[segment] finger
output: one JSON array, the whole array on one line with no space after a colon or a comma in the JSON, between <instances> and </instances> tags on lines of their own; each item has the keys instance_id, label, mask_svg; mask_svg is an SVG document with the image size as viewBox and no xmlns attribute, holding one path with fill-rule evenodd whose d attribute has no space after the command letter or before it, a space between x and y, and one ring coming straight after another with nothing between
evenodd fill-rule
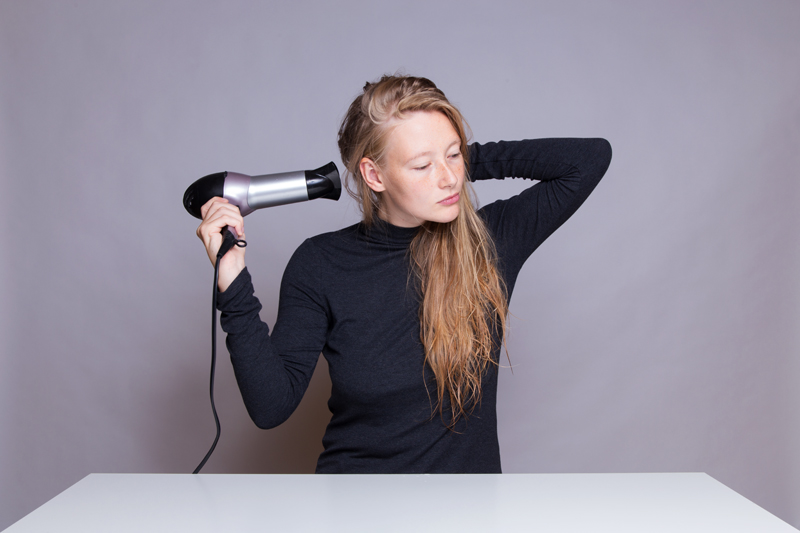
<instances>
[{"instance_id":1,"label":"finger","mask_svg":"<svg viewBox=\"0 0 800 533\"><path fill-rule=\"evenodd\" d=\"M212 206L211 210L207 214L204 221L215 225L219 225L219 221L223 219L227 222L225 224L243 229L243 219L237 207L233 206L222 206Z\"/></svg>"},{"instance_id":2,"label":"finger","mask_svg":"<svg viewBox=\"0 0 800 533\"><path fill-rule=\"evenodd\" d=\"M244 233L243 219L237 209L234 211L227 209L219 209L215 211L207 213L205 218L197 229L197 235L204 243L208 247L213 243L217 248L221 239L221 234L226 226L232 227L240 238Z\"/></svg>"},{"instance_id":3,"label":"finger","mask_svg":"<svg viewBox=\"0 0 800 533\"><path fill-rule=\"evenodd\" d=\"M205 218L206 214L213 205L218 204L225 204L230 202L222 197L213 197L207 201L201 208L201 217Z\"/></svg>"},{"instance_id":4,"label":"finger","mask_svg":"<svg viewBox=\"0 0 800 533\"><path fill-rule=\"evenodd\" d=\"M223 214L227 214L238 219L243 218L237 205L225 202L212 202L208 207L204 215L204 220L210 220Z\"/></svg>"},{"instance_id":5,"label":"finger","mask_svg":"<svg viewBox=\"0 0 800 533\"><path fill-rule=\"evenodd\" d=\"M208 221L217 219L222 216L229 216L239 220L243 219L238 207L232 204L219 202L215 202L210 204L203 218L204 221Z\"/></svg>"}]
</instances>

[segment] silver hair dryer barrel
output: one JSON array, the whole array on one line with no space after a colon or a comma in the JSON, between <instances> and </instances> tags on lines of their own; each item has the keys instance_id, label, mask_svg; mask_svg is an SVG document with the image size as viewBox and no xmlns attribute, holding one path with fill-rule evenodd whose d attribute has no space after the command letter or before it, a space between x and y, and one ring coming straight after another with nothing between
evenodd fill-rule
<instances>
[{"instance_id":1,"label":"silver hair dryer barrel","mask_svg":"<svg viewBox=\"0 0 800 533\"><path fill-rule=\"evenodd\" d=\"M222 172L208 175L195 181L186 191L183 198L183 204L187 211L196 218L202 218L200 209L208 200L215 196L223 197L239 207L242 217L257 209L305 201L320 198L338 200L341 195L341 183L338 170L335 163L331 162L317 169L255 176L249 176L233 172Z\"/></svg>"}]
</instances>

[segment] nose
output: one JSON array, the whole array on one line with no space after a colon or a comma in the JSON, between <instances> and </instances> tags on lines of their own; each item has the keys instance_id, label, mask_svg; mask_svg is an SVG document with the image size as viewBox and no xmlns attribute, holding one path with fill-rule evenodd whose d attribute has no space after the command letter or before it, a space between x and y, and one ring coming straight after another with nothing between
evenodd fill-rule
<instances>
[{"instance_id":1,"label":"nose","mask_svg":"<svg viewBox=\"0 0 800 533\"><path fill-rule=\"evenodd\" d=\"M439 178L439 184L440 188L450 188L454 186L458 183L458 179L457 170L450 165L445 162L441 167Z\"/></svg>"}]
</instances>

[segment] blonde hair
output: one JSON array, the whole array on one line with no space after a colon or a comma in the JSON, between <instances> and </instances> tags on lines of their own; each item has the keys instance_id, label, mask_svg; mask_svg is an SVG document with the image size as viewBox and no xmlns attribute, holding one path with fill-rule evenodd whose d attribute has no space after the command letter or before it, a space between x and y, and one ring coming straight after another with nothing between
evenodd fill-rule
<instances>
[{"instance_id":1,"label":"blonde hair","mask_svg":"<svg viewBox=\"0 0 800 533\"><path fill-rule=\"evenodd\" d=\"M425 351L425 361L434 373L437 387L437 410L444 421L445 405L449 403L449 427L453 427L460 417L466 417L480 403L482 378L490 366L498 364L491 355L503 340L508 310L504 283L498 272L496 251L489 232L473 205L471 187L467 179L459 201L459 215L449 223L424 222L412 241L409 251L411 271L417 280L420 302L421 341ZM405 76L383 76L378 82L365 84L362 94L353 101L339 128L338 143L345 169L347 190L360 204L365 225L370 226L380 211L381 196L368 187L360 172L360 162L365 156L379 166L384 159L388 138L392 130L389 122L416 111L440 112L447 117L460 138L460 149L467 173L469 160L467 129L462 114L429 79Z\"/></svg>"}]
</instances>

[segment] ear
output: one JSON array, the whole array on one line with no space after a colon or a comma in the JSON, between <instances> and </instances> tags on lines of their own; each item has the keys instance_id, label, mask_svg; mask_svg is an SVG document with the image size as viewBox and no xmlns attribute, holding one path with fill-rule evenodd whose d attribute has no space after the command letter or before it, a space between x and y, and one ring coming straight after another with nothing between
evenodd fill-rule
<instances>
[{"instance_id":1,"label":"ear","mask_svg":"<svg viewBox=\"0 0 800 533\"><path fill-rule=\"evenodd\" d=\"M384 182L384 178L378 166L370 159L365 157L360 161L359 168L362 176L368 187L375 192L383 192L386 188Z\"/></svg>"}]
</instances>

